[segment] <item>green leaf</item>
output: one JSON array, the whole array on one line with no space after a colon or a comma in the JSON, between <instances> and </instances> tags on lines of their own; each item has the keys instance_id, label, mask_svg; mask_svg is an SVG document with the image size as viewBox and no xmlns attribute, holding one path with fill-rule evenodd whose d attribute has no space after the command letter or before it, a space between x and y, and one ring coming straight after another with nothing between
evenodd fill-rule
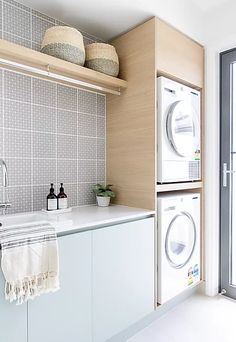
<instances>
[{"instance_id":1,"label":"green leaf","mask_svg":"<svg viewBox=\"0 0 236 342\"><path fill-rule=\"evenodd\" d=\"M111 190L112 185L110 184L109 184L105 186L100 184L96 184L93 188L93 192L98 196L105 197L110 197L114 198L115 197L115 193Z\"/></svg>"}]
</instances>

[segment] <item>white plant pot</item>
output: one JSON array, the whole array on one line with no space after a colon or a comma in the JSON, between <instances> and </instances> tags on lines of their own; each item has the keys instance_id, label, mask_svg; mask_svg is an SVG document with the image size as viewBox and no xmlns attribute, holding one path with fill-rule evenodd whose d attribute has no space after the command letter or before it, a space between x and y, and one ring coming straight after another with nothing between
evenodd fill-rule
<instances>
[{"instance_id":1,"label":"white plant pot","mask_svg":"<svg viewBox=\"0 0 236 342\"><path fill-rule=\"evenodd\" d=\"M96 196L97 200L97 202L98 206L103 207L108 207L110 203L110 197L108 197Z\"/></svg>"}]
</instances>

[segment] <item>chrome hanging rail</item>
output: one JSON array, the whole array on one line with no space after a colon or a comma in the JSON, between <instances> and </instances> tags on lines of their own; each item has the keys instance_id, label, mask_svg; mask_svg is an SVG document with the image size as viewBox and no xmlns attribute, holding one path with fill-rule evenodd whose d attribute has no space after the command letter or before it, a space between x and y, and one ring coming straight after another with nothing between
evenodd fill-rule
<instances>
[{"instance_id":1,"label":"chrome hanging rail","mask_svg":"<svg viewBox=\"0 0 236 342\"><path fill-rule=\"evenodd\" d=\"M0 66L11 69L12 68L24 72L32 73L39 76L48 77L54 80L68 83L73 84L84 89L84 88L100 92L113 94L114 95L120 95L120 90L115 90L104 87L97 85L84 81L79 80L69 77L58 74L55 73L50 71L50 65L45 66L46 70L44 70L26 65L24 64L1 58L0 59Z\"/></svg>"}]
</instances>

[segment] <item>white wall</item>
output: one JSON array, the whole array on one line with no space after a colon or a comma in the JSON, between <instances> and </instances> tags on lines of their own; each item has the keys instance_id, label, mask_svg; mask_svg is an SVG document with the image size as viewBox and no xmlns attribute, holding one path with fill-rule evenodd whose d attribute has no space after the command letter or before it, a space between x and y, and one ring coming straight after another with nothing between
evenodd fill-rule
<instances>
[{"instance_id":1,"label":"white wall","mask_svg":"<svg viewBox=\"0 0 236 342\"><path fill-rule=\"evenodd\" d=\"M188 0L115 0L111 1L103 0L98 1L92 0L81 1L75 0L18 0L22 3L46 13L76 27L80 28L87 32L103 39L108 40L122 33L148 19L156 15L190 36L196 40L203 41L204 35L202 22L203 20L203 13L192 1Z\"/></svg>"}]
</instances>

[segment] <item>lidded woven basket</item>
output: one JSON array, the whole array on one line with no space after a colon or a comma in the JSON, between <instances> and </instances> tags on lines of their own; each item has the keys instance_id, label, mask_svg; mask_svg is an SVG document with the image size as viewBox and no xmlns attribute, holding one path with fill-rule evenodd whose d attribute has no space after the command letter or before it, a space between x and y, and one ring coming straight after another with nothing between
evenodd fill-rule
<instances>
[{"instance_id":1,"label":"lidded woven basket","mask_svg":"<svg viewBox=\"0 0 236 342\"><path fill-rule=\"evenodd\" d=\"M114 46L108 44L102 43L93 43L88 45L87 45L85 49L86 51L86 59L85 66L89 68L103 73L108 75L117 77L119 73L119 60Z\"/></svg>"},{"instance_id":2,"label":"lidded woven basket","mask_svg":"<svg viewBox=\"0 0 236 342\"><path fill-rule=\"evenodd\" d=\"M83 66L85 61L85 50L84 46L83 37L81 33L77 30L73 28L66 26L55 26L48 29L45 33L41 46L41 52L76 64Z\"/></svg>"}]
</instances>

